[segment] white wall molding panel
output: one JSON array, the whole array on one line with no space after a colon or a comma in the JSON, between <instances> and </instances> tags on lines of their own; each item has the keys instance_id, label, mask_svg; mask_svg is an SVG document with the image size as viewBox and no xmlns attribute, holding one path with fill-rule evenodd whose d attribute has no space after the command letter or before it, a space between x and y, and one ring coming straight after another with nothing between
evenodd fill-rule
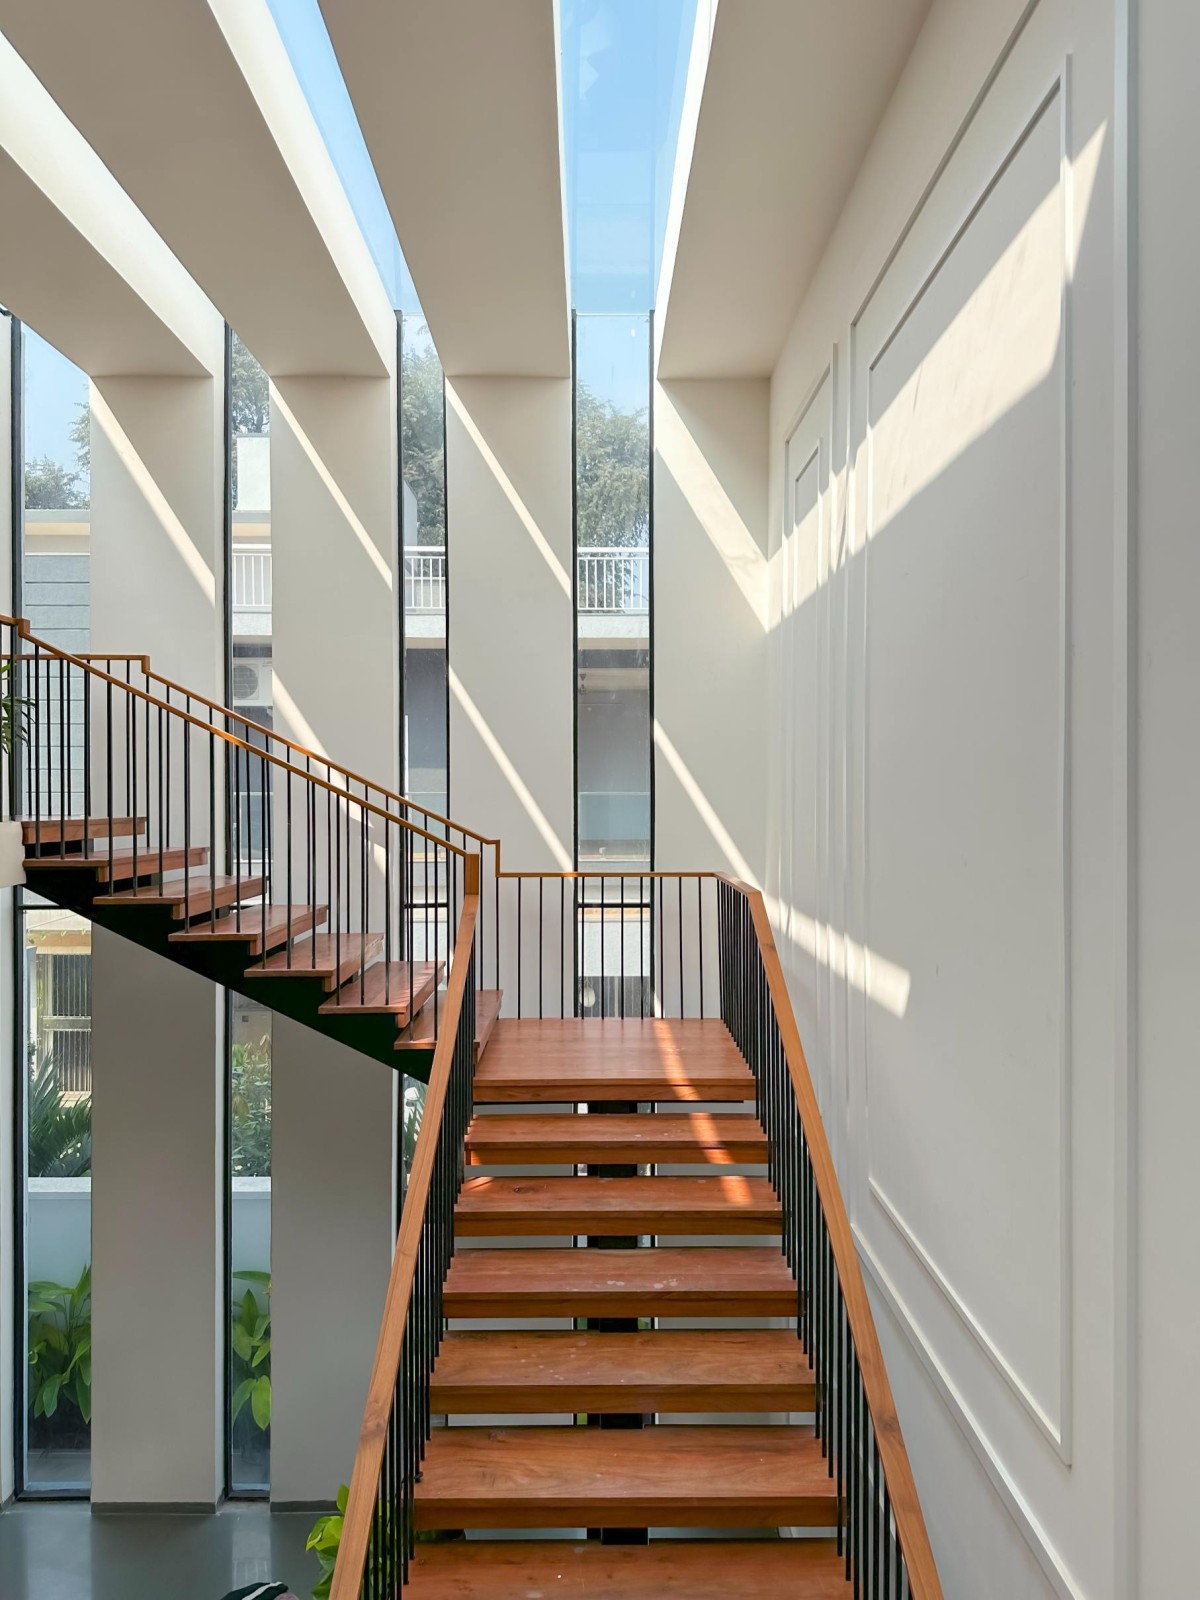
<instances>
[{"instance_id":1,"label":"white wall molding panel","mask_svg":"<svg viewBox=\"0 0 1200 1600\"><path fill-rule=\"evenodd\" d=\"M264 0L226 0L180 8L138 0L81 10L66 0L41 6L0 5L0 28L145 217L271 373L340 373L382 377L394 363L394 319L386 294Z\"/></svg>"},{"instance_id":2,"label":"white wall molding panel","mask_svg":"<svg viewBox=\"0 0 1200 1600\"><path fill-rule=\"evenodd\" d=\"M929 0L892 0L883 8L869 0L822 0L799 6L791 0L758 0L751 6L726 2L712 9L699 5L682 139L679 144L659 295L659 378L769 376L929 6Z\"/></svg>"},{"instance_id":3,"label":"white wall molding panel","mask_svg":"<svg viewBox=\"0 0 1200 1600\"><path fill-rule=\"evenodd\" d=\"M449 609L450 761L451 814L503 840L505 866L523 870L569 870L573 863L573 683L571 385L566 379L474 378L448 382L446 411L449 551L452 590Z\"/></svg>"},{"instance_id":4,"label":"white wall molding panel","mask_svg":"<svg viewBox=\"0 0 1200 1600\"><path fill-rule=\"evenodd\" d=\"M655 393L654 528L654 730L656 867L665 870L716 869L761 885L765 866L763 795L749 775L765 771L768 573L766 548L769 384L753 379L659 384Z\"/></svg>"},{"instance_id":5,"label":"white wall molding panel","mask_svg":"<svg viewBox=\"0 0 1200 1600\"><path fill-rule=\"evenodd\" d=\"M555 0L507 0L504 5L479 4L479 0L440 0L439 4L372 6L361 0L321 0L321 8L446 375L570 376L570 343L558 76L559 56Z\"/></svg>"},{"instance_id":6,"label":"white wall molding panel","mask_svg":"<svg viewBox=\"0 0 1200 1600\"><path fill-rule=\"evenodd\" d=\"M1114 10L1045 0L984 8L936 0L818 264L796 248L795 271L809 286L772 378L769 644L772 762L767 886L797 1012L879 1305L883 1338L947 1594L1115 1597L1114 1554L1129 1510L1116 1502L1115 1413L1120 1377L1114 1340L1113 991L1117 857L1113 826L1125 780L1113 761L1113 685L1122 679L1112 525Z\"/></svg>"}]
</instances>

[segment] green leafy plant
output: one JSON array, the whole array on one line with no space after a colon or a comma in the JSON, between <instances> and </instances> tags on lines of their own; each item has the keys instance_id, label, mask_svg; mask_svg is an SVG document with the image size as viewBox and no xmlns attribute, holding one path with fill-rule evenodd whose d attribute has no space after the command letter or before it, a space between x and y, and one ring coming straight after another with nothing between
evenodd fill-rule
<instances>
[{"instance_id":1,"label":"green leafy plant","mask_svg":"<svg viewBox=\"0 0 1200 1600\"><path fill-rule=\"evenodd\" d=\"M6 754L11 754L15 745L28 738L30 729L30 720L32 701L10 689L11 663L2 663L0 667L0 748Z\"/></svg>"},{"instance_id":2,"label":"green leafy plant","mask_svg":"<svg viewBox=\"0 0 1200 1600\"><path fill-rule=\"evenodd\" d=\"M311 1529L306 1542L306 1551L314 1551L321 1566L321 1578L313 1591L313 1600L328 1600L339 1549L348 1497L348 1486L343 1484L339 1489L336 1501L336 1512L320 1517Z\"/></svg>"},{"instance_id":3,"label":"green leafy plant","mask_svg":"<svg viewBox=\"0 0 1200 1600\"><path fill-rule=\"evenodd\" d=\"M66 1286L43 1280L30 1283L28 1290L30 1386L34 1419L50 1419L61 1413L67 1428L73 1423L90 1425L92 1388L90 1264L85 1266L76 1285Z\"/></svg>"},{"instance_id":4,"label":"green leafy plant","mask_svg":"<svg viewBox=\"0 0 1200 1600\"><path fill-rule=\"evenodd\" d=\"M56 1062L50 1054L31 1068L28 1104L28 1172L31 1177L82 1177L90 1174L92 1147L91 1123L92 1105L90 1094L68 1097L59 1082Z\"/></svg>"},{"instance_id":5,"label":"green leafy plant","mask_svg":"<svg viewBox=\"0 0 1200 1600\"><path fill-rule=\"evenodd\" d=\"M271 1286L270 1274L262 1271L241 1270L232 1274L236 1280L249 1284L241 1300L234 1305L231 1333L233 1390L231 1400L231 1425L235 1424L246 1406L257 1429L263 1434L270 1428L272 1409L272 1393L270 1372L271 1332L270 1298ZM255 1291L255 1287L262 1293L261 1306Z\"/></svg>"}]
</instances>

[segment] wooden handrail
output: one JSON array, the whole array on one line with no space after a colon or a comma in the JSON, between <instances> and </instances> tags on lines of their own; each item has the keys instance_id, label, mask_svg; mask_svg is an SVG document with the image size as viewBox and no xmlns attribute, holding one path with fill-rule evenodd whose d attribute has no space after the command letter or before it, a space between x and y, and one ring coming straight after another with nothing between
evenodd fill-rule
<instances>
[{"instance_id":1,"label":"wooden handrail","mask_svg":"<svg viewBox=\"0 0 1200 1600\"><path fill-rule=\"evenodd\" d=\"M385 1306L349 1488L340 1544L329 1600L359 1600L376 1506L389 1420L392 1414L404 1338L445 1103L453 1062L479 908L478 855L468 856L467 885L435 1053L388 1284Z\"/></svg>"},{"instance_id":2,"label":"wooden handrail","mask_svg":"<svg viewBox=\"0 0 1200 1600\"><path fill-rule=\"evenodd\" d=\"M862 1378L900 1543L906 1563L913 1600L942 1600L942 1590L862 1274L857 1250L762 893L727 874L715 874L747 900L762 958L766 979L797 1104L845 1304L848 1323Z\"/></svg>"},{"instance_id":3,"label":"wooden handrail","mask_svg":"<svg viewBox=\"0 0 1200 1600\"><path fill-rule=\"evenodd\" d=\"M0 625L12 625L21 637L36 645L41 656L27 658L0 655L0 660L59 659L79 667L92 677L222 741L225 745L241 750L351 803L355 806L430 842L467 861L478 860L478 855L397 815L310 772L303 772L282 758L193 715L177 705L161 700L121 678L91 664L90 659L67 652L32 635L27 620L0 615ZM227 710L194 694L193 697L223 713ZM143 657L102 657L98 659L142 661ZM191 692L181 688L180 693L187 695ZM316 756L316 760L324 764L323 758Z\"/></svg>"},{"instance_id":4,"label":"wooden handrail","mask_svg":"<svg viewBox=\"0 0 1200 1600\"><path fill-rule=\"evenodd\" d=\"M498 841L426 807L374 780L369 779L328 756L313 750L232 708L226 706L154 670L148 656L117 654L105 652L80 652L73 659L85 662L105 660L138 662L146 678L156 681L169 691L175 691L256 731L302 756L339 773L350 782L357 783L409 809L420 812L428 820L436 821L482 844L500 845Z\"/></svg>"}]
</instances>

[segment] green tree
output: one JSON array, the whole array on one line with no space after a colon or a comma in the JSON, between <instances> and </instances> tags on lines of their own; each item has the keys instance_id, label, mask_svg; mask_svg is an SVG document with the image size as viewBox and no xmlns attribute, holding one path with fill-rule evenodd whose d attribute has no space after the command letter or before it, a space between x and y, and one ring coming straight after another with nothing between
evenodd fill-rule
<instances>
[{"instance_id":1,"label":"green tree","mask_svg":"<svg viewBox=\"0 0 1200 1600\"><path fill-rule=\"evenodd\" d=\"M646 409L629 412L597 396L586 384L579 384L576 409L578 514L578 541L581 548L613 546L644 548L649 542L649 429Z\"/></svg>"},{"instance_id":2,"label":"green tree","mask_svg":"<svg viewBox=\"0 0 1200 1600\"><path fill-rule=\"evenodd\" d=\"M69 430L69 436L75 451L78 477L90 486L91 454L91 418L90 403L80 401L77 405L77 413Z\"/></svg>"},{"instance_id":3,"label":"green tree","mask_svg":"<svg viewBox=\"0 0 1200 1600\"><path fill-rule=\"evenodd\" d=\"M235 333L232 340L231 371L231 412L233 432L243 434L264 434L269 432L269 382L266 372Z\"/></svg>"},{"instance_id":4,"label":"green tree","mask_svg":"<svg viewBox=\"0 0 1200 1600\"><path fill-rule=\"evenodd\" d=\"M25 508L30 509L62 510L86 508L90 502L87 487L80 487L80 473L46 456L32 458L25 463L24 478Z\"/></svg>"},{"instance_id":5,"label":"green tree","mask_svg":"<svg viewBox=\"0 0 1200 1600\"><path fill-rule=\"evenodd\" d=\"M91 1166L91 1094L69 1100L60 1085L55 1060L47 1054L40 1062L31 1064L29 1089L27 1145L28 1155L28 1173L30 1177L77 1177L90 1175Z\"/></svg>"},{"instance_id":6,"label":"green tree","mask_svg":"<svg viewBox=\"0 0 1200 1600\"><path fill-rule=\"evenodd\" d=\"M401 395L401 441L404 481L417 501L419 529L404 529L405 544L442 545L445 535L444 420L444 380L440 361L433 343L427 339L419 343L406 343L402 354Z\"/></svg>"}]
</instances>

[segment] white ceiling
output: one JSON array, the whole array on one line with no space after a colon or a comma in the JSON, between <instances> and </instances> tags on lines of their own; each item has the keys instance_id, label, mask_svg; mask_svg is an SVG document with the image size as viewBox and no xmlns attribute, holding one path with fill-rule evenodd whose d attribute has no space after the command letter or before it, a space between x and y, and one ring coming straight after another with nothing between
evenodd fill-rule
<instances>
[{"instance_id":1,"label":"white ceiling","mask_svg":"<svg viewBox=\"0 0 1200 1600\"><path fill-rule=\"evenodd\" d=\"M678 218L677 240L668 235L661 295L660 377L769 376L929 7L931 0L722 0L717 10L688 165L689 129L685 124L672 207Z\"/></svg>"},{"instance_id":2,"label":"white ceiling","mask_svg":"<svg viewBox=\"0 0 1200 1600\"><path fill-rule=\"evenodd\" d=\"M83 4L76 0L0 0L0 27L172 251L272 374L384 375L391 363L395 337L391 308L263 0L108 0Z\"/></svg>"},{"instance_id":3,"label":"white ceiling","mask_svg":"<svg viewBox=\"0 0 1200 1600\"><path fill-rule=\"evenodd\" d=\"M394 0L321 0L322 11L443 366L449 376L500 374L567 377L571 371L558 80L558 47L554 0Z\"/></svg>"}]
</instances>

